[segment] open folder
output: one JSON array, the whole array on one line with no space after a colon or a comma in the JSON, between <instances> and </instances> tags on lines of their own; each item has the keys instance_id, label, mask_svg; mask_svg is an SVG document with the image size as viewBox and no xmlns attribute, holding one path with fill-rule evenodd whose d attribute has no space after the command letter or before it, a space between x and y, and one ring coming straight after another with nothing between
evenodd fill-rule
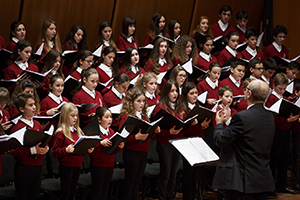
<instances>
[{"instance_id":1,"label":"open folder","mask_svg":"<svg viewBox=\"0 0 300 200\"><path fill-rule=\"evenodd\" d=\"M270 107L269 110L273 112L278 113L278 115L284 117L289 118L291 114L294 116L300 114L300 99L299 99L294 103L291 102L283 98L279 100Z\"/></svg>"},{"instance_id":2,"label":"open folder","mask_svg":"<svg viewBox=\"0 0 300 200\"><path fill-rule=\"evenodd\" d=\"M189 163L192 166L200 166L202 165L211 163L216 162L220 159L219 158L214 152L205 142L202 138L198 137L191 137L193 138L188 138L169 140L169 141L182 155Z\"/></svg>"},{"instance_id":3,"label":"open folder","mask_svg":"<svg viewBox=\"0 0 300 200\"><path fill-rule=\"evenodd\" d=\"M102 151L107 154L110 155L115 153L118 147L121 142L126 142L127 139L130 134L130 132L125 129L127 128L124 128L120 133L116 132L114 135L109 138L109 139L112 143L112 146L108 147L102 147L101 150Z\"/></svg>"},{"instance_id":4,"label":"open folder","mask_svg":"<svg viewBox=\"0 0 300 200\"><path fill-rule=\"evenodd\" d=\"M74 150L73 154L80 155L84 155L88 153L88 149L92 148L98 144L101 140L101 137L97 135L98 136L82 136L78 139L74 145L75 150Z\"/></svg>"}]
</instances>

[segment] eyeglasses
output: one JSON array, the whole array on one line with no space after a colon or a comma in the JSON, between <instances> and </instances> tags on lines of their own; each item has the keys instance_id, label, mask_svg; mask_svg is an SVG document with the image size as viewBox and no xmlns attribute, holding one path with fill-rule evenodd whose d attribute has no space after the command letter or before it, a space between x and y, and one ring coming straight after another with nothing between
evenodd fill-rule
<instances>
[{"instance_id":1,"label":"eyeglasses","mask_svg":"<svg viewBox=\"0 0 300 200\"><path fill-rule=\"evenodd\" d=\"M266 69L263 67L259 67L261 68L253 68L255 69L264 71Z\"/></svg>"},{"instance_id":2,"label":"eyeglasses","mask_svg":"<svg viewBox=\"0 0 300 200\"><path fill-rule=\"evenodd\" d=\"M245 89L249 91L251 91L251 89L247 87Z\"/></svg>"},{"instance_id":3,"label":"eyeglasses","mask_svg":"<svg viewBox=\"0 0 300 200\"><path fill-rule=\"evenodd\" d=\"M85 61L89 64L93 64L95 62L92 60L83 60Z\"/></svg>"}]
</instances>

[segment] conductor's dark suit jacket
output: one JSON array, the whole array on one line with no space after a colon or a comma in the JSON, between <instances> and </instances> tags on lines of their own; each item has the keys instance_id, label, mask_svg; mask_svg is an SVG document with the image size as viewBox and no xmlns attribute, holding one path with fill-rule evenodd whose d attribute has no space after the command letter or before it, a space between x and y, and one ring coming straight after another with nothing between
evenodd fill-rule
<instances>
[{"instance_id":1,"label":"conductor's dark suit jacket","mask_svg":"<svg viewBox=\"0 0 300 200\"><path fill-rule=\"evenodd\" d=\"M218 124L214 132L214 138L215 142L221 149L220 157L213 182L213 188L229 190L234 190L248 194L249 193L259 193L263 192L274 191L274 182L269 164L270 162L270 152L275 132L275 125L273 115L263 107L263 104L255 104L247 110L242 111L236 114L232 117L230 125L224 129L222 124Z\"/></svg>"}]
</instances>

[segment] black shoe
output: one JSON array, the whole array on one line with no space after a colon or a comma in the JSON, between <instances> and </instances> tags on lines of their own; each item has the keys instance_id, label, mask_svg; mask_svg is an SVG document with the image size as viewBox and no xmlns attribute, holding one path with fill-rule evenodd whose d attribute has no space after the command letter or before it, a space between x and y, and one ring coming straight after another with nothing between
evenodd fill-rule
<instances>
[{"instance_id":1,"label":"black shoe","mask_svg":"<svg viewBox=\"0 0 300 200\"><path fill-rule=\"evenodd\" d=\"M297 193L293 190L286 187L287 188L285 188L282 190L277 190L278 193L282 193L291 194L295 194Z\"/></svg>"},{"instance_id":2,"label":"black shoe","mask_svg":"<svg viewBox=\"0 0 300 200\"><path fill-rule=\"evenodd\" d=\"M268 198L273 197L271 198L276 197L278 196L278 195L274 190L273 192L269 192L267 195Z\"/></svg>"},{"instance_id":3,"label":"black shoe","mask_svg":"<svg viewBox=\"0 0 300 200\"><path fill-rule=\"evenodd\" d=\"M298 184L292 187L294 190L300 191L300 185Z\"/></svg>"}]
</instances>

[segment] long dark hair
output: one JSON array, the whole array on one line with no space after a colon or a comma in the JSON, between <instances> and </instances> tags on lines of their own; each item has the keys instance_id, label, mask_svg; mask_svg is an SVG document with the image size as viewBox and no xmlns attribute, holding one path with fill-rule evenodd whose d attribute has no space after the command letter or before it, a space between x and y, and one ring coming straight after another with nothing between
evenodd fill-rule
<instances>
[{"instance_id":1,"label":"long dark hair","mask_svg":"<svg viewBox=\"0 0 300 200\"><path fill-rule=\"evenodd\" d=\"M117 52L114 47L110 46L107 46L107 48L106 46L102 52L102 55L106 56L107 55L110 53L114 53L115 54L115 58L114 61L110 67L111 67L113 73L113 77L114 76L119 73L119 68L118 63ZM103 63L104 59L101 55L100 62L101 63Z\"/></svg>"},{"instance_id":2,"label":"long dark hair","mask_svg":"<svg viewBox=\"0 0 300 200\"><path fill-rule=\"evenodd\" d=\"M184 84L182 89L181 100L181 101L183 108L189 112L190 112L191 109L188 106L188 95L189 91L195 88L196 88L198 87L194 84L196 83L190 82L188 82ZM196 106L199 106L199 104L197 100L196 102Z\"/></svg>"},{"instance_id":3,"label":"long dark hair","mask_svg":"<svg viewBox=\"0 0 300 200\"><path fill-rule=\"evenodd\" d=\"M153 39L160 33L162 33L163 36L166 36L166 29L167 23L166 23L164 28L161 32L159 29L159 19L160 21L161 17L164 17L166 21L166 17L161 13L155 13L152 18L149 25L149 29L148 32L149 32L152 39Z\"/></svg>"},{"instance_id":4,"label":"long dark hair","mask_svg":"<svg viewBox=\"0 0 300 200\"><path fill-rule=\"evenodd\" d=\"M133 50L139 51L134 47L128 47L125 52L124 61L124 66L126 70L130 74L132 73L131 68L131 55ZM139 69L139 73L141 73L141 70L138 62L137 66Z\"/></svg>"},{"instance_id":5,"label":"long dark hair","mask_svg":"<svg viewBox=\"0 0 300 200\"><path fill-rule=\"evenodd\" d=\"M126 39L128 38L128 28L131 24L132 25L136 26L136 20L133 18L129 16L125 16L123 19L122 24L122 32L121 36ZM132 36L134 39L135 37L135 32L131 35L129 36Z\"/></svg>"},{"instance_id":6,"label":"long dark hair","mask_svg":"<svg viewBox=\"0 0 300 200\"><path fill-rule=\"evenodd\" d=\"M87 37L85 28L81 25L79 24L75 24L70 30L67 35L65 39L64 44L69 43L73 49L74 48L76 47L76 42L74 39L74 36L79 29L81 29L83 32L83 36L81 41L77 45L78 45L78 49L83 50L87 49Z\"/></svg>"}]
</instances>

